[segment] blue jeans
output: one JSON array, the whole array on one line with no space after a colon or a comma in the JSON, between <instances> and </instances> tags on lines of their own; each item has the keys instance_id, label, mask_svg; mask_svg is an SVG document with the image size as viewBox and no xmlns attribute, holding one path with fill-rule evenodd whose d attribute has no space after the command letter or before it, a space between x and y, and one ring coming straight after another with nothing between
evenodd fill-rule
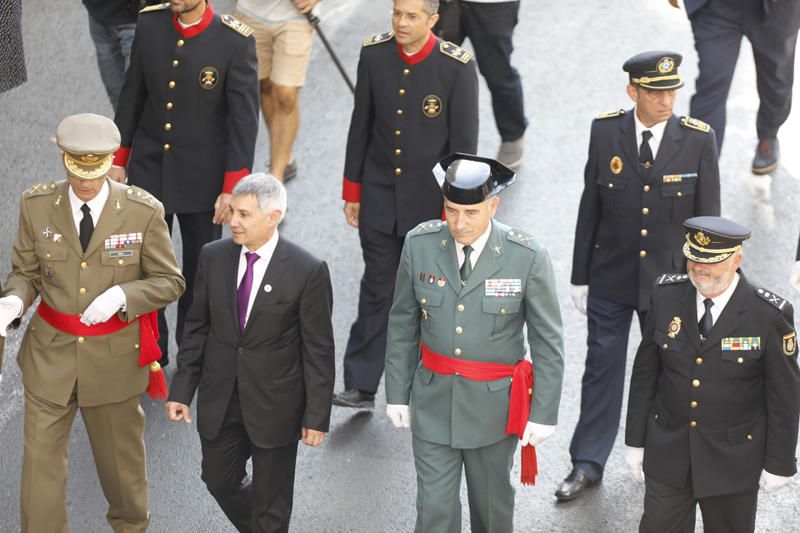
<instances>
[{"instance_id":1,"label":"blue jeans","mask_svg":"<svg viewBox=\"0 0 800 533\"><path fill-rule=\"evenodd\" d=\"M95 46L100 74L113 108L116 111L128 64L128 60L134 37L136 25L135 23L128 23L117 25L107 26L88 15L90 35Z\"/></svg>"}]
</instances>

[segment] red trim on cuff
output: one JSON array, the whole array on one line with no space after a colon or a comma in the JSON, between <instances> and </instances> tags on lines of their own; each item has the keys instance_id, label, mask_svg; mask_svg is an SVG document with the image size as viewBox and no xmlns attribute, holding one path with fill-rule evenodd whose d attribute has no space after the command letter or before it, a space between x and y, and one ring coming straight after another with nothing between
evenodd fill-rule
<instances>
[{"instance_id":1,"label":"red trim on cuff","mask_svg":"<svg viewBox=\"0 0 800 533\"><path fill-rule=\"evenodd\" d=\"M397 50L402 60L409 65L417 64L427 58L433 50L437 41L436 36L430 31L428 39L422 49L416 53L408 55L404 52L401 43L396 43Z\"/></svg>"},{"instance_id":2,"label":"red trim on cuff","mask_svg":"<svg viewBox=\"0 0 800 533\"><path fill-rule=\"evenodd\" d=\"M343 190L342 197L346 202L355 203L360 203L361 195L361 183L354 182L345 177L343 179Z\"/></svg>"},{"instance_id":3,"label":"red trim on cuff","mask_svg":"<svg viewBox=\"0 0 800 533\"><path fill-rule=\"evenodd\" d=\"M212 8L210 3L206 3L206 8L200 22L197 24L184 29L178 22L178 13L173 13L173 24L176 31L184 38L191 38L196 36L203 32L210 24L214 16L214 11Z\"/></svg>"},{"instance_id":4,"label":"red trim on cuff","mask_svg":"<svg viewBox=\"0 0 800 533\"><path fill-rule=\"evenodd\" d=\"M225 173L222 192L228 194L232 193L233 189L240 179L250 174L250 170L246 168L235 171L230 171Z\"/></svg>"},{"instance_id":5,"label":"red trim on cuff","mask_svg":"<svg viewBox=\"0 0 800 533\"><path fill-rule=\"evenodd\" d=\"M118 166L123 167L127 166L130 155L131 149L125 147L121 147L115 152L112 164Z\"/></svg>"}]
</instances>

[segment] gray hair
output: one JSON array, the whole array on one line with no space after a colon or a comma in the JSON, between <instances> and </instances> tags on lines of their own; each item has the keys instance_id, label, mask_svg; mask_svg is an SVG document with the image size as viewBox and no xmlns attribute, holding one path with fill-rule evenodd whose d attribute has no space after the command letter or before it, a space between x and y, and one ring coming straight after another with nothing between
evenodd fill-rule
<instances>
[{"instance_id":1,"label":"gray hair","mask_svg":"<svg viewBox=\"0 0 800 533\"><path fill-rule=\"evenodd\" d=\"M439 5L440 4L439 0L423 0L423 8L429 15L433 15L438 13Z\"/></svg>"},{"instance_id":2,"label":"gray hair","mask_svg":"<svg viewBox=\"0 0 800 533\"><path fill-rule=\"evenodd\" d=\"M282 220L285 215L287 208L287 194L284 185L274 176L267 173L260 172L248 175L237 182L232 192L234 196L252 195L256 197L258 202L259 207L264 213L274 210L280 210Z\"/></svg>"}]
</instances>

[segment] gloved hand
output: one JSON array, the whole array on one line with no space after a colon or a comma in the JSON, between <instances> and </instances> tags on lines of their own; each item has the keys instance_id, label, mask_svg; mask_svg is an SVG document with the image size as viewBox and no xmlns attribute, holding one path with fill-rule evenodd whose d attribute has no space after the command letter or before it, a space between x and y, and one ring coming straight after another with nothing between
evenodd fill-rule
<instances>
[{"instance_id":1,"label":"gloved hand","mask_svg":"<svg viewBox=\"0 0 800 533\"><path fill-rule=\"evenodd\" d=\"M772 474L763 469L759 481L759 487L769 493L774 492L784 487L790 483L792 479L792 476L780 476Z\"/></svg>"},{"instance_id":2,"label":"gloved hand","mask_svg":"<svg viewBox=\"0 0 800 533\"><path fill-rule=\"evenodd\" d=\"M790 283L794 288L795 290L800 291L800 261L797 261L793 266L790 275Z\"/></svg>"},{"instance_id":3,"label":"gloved hand","mask_svg":"<svg viewBox=\"0 0 800 533\"><path fill-rule=\"evenodd\" d=\"M124 292L117 284L96 297L92 303L88 306L81 316L80 322L89 326L107 321L110 318L122 308L126 303L126 297Z\"/></svg>"},{"instance_id":4,"label":"gloved hand","mask_svg":"<svg viewBox=\"0 0 800 533\"><path fill-rule=\"evenodd\" d=\"M644 481L644 476L642 468L644 451L644 447L635 447L625 446L624 457L627 465L634 479L640 483Z\"/></svg>"},{"instance_id":5,"label":"gloved hand","mask_svg":"<svg viewBox=\"0 0 800 533\"><path fill-rule=\"evenodd\" d=\"M554 425L547 425L539 424L528 421L521 440L521 446L531 445L536 446L547 439L554 433L556 426Z\"/></svg>"},{"instance_id":6,"label":"gloved hand","mask_svg":"<svg viewBox=\"0 0 800 533\"><path fill-rule=\"evenodd\" d=\"M10 295L5 297L0 298L0 336L5 337L6 335L6 330L10 323L20 316L22 312L23 304L22 300L18 297L14 295Z\"/></svg>"},{"instance_id":7,"label":"gloved hand","mask_svg":"<svg viewBox=\"0 0 800 533\"><path fill-rule=\"evenodd\" d=\"M570 290L570 296L575 307L581 314L586 315L587 311L587 300L589 287L586 285L571 285Z\"/></svg>"},{"instance_id":8,"label":"gloved hand","mask_svg":"<svg viewBox=\"0 0 800 533\"><path fill-rule=\"evenodd\" d=\"M386 414L396 428L408 428L410 425L410 407L407 405L391 404L387 404L386 409Z\"/></svg>"}]
</instances>

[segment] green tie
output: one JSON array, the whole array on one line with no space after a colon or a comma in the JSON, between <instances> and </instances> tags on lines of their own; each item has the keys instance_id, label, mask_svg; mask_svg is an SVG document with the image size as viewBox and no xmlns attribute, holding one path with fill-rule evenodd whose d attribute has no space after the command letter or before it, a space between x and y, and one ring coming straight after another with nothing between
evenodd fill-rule
<instances>
[{"instance_id":1,"label":"green tie","mask_svg":"<svg viewBox=\"0 0 800 533\"><path fill-rule=\"evenodd\" d=\"M470 245L466 245L462 248L464 255L464 261L460 269L460 274L462 286L465 285L468 278L472 272L472 263L470 259L471 252L474 251Z\"/></svg>"}]
</instances>

